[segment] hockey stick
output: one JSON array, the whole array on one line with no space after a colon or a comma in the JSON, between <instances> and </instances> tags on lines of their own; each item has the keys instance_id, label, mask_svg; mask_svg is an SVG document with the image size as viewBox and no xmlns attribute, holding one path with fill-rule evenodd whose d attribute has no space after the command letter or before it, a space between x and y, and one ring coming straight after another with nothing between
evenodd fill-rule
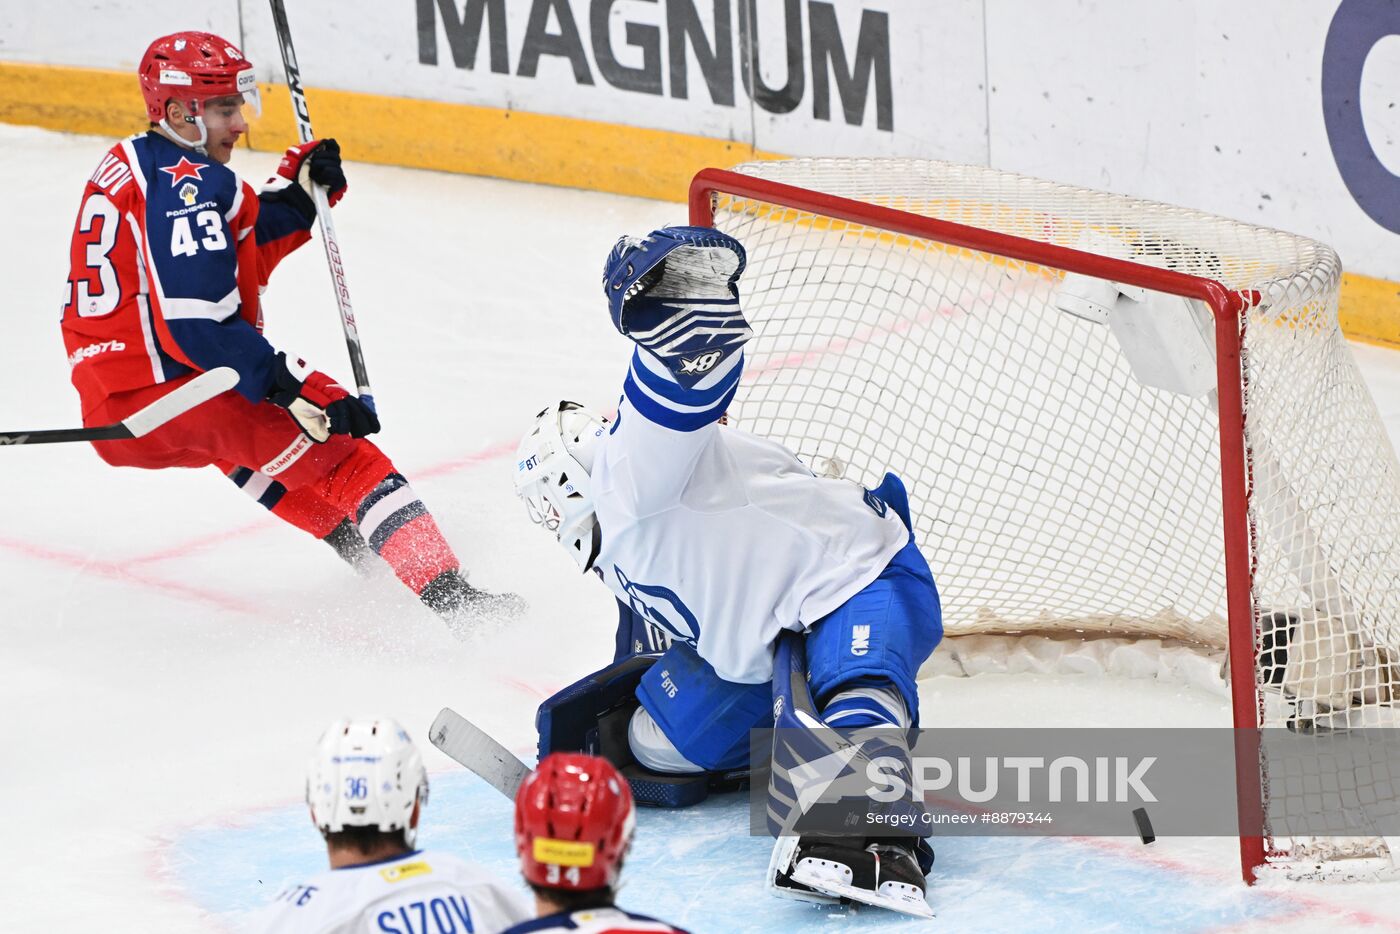
<instances>
[{"instance_id":1,"label":"hockey stick","mask_svg":"<svg viewBox=\"0 0 1400 934\"><path fill-rule=\"evenodd\" d=\"M345 275L342 258L325 189L320 184L311 184L312 195L351 365L358 397L373 411L375 406L368 378L352 304ZM299 140L303 143L311 141L314 137L286 15L283 0L270 0L272 12L288 86L297 123Z\"/></svg>"},{"instance_id":2,"label":"hockey stick","mask_svg":"<svg viewBox=\"0 0 1400 934\"><path fill-rule=\"evenodd\" d=\"M164 424L235 386L240 378L233 368L221 367L203 373L119 422L103 426L82 428L0 432L0 446L9 446L80 441L119 440L140 438Z\"/></svg>"},{"instance_id":3,"label":"hockey stick","mask_svg":"<svg viewBox=\"0 0 1400 934\"><path fill-rule=\"evenodd\" d=\"M514 800L517 790L531 770L523 762L489 735L449 708L443 708L431 726L429 737L431 743L455 761L476 774L509 799Z\"/></svg>"}]
</instances>

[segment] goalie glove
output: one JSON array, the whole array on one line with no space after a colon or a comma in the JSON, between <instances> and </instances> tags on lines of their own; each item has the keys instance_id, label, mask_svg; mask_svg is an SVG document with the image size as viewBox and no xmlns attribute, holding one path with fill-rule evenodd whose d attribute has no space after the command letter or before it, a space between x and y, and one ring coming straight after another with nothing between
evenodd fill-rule
<instances>
[{"instance_id":1,"label":"goalie glove","mask_svg":"<svg viewBox=\"0 0 1400 934\"><path fill-rule=\"evenodd\" d=\"M605 264L604 285L614 326L623 334L658 357L682 386L692 388L742 347L753 334L740 309L737 283L747 263L744 249L737 240L712 228L676 226L655 230L644 239L624 237L616 243Z\"/></svg>"},{"instance_id":2,"label":"goalie glove","mask_svg":"<svg viewBox=\"0 0 1400 934\"><path fill-rule=\"evenodd\" d=\"M325 373L309 369L303 360L290 358L284 353L278 352L273 367L273 386L267 400L285 409L312 441L319 443L327 441L332 434L346 434L359 439L380 430L380 425L376 415L362 400L348 392Z\"/></svg>"}]
</instances>

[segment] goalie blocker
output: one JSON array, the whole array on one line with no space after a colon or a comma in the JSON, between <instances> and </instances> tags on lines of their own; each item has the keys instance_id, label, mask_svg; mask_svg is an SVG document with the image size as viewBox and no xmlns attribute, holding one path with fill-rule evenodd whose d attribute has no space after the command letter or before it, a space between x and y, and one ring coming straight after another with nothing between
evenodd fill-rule
<instances>
[{"instance_id":1,"label":"goalie blocker","mask_svg":"<svg viewBox=\"0 0 1400 934\"><path fill-rule=\"evenodd\" d=\"M748 785L747 747L743 766L720 768L700 773L670 774L651 771L637 762L629 742L629 728L633 714L641 705L638 694L646 677L659 682L661 669L652 670L663 655L671 660L674 649L664 653L648 653L629 656L575 682L542 703L535 718L539 736L538 754L541 760L553 752L576 751L602 756L612 762L629 782L635 800L639 805L673 808L689 807L706 799L711 791L739 791ZM768 685L760 685L764 715L767 709Z\"/></svg>"}]
</instances>

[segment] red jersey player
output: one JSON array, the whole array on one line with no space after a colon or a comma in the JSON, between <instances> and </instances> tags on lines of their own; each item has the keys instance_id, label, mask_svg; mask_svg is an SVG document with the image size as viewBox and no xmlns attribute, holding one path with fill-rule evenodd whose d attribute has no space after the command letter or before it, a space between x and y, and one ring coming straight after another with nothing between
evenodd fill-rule
<instances>
[{"instance_id":1,"label":"red jersey player","mask_svg":"<svg viewBox=\"0 0 1400 934\"><path fill-rule=\"evenodd\" d=\"M656 919L619 909L613 904L617 880L632 839L635 817L629 784L606 759L581 753L554 753L544 758L518 789L515 805L515 842L524 877L534 893L539 917L507 929L503 934L539 934L568 931L577 934L632 934L639 931L655 934L686 934L683 930Z\"/></svg>"},{"instance_id":2,"label":"red jersey player","mask_svg":"<svg viewBox=\"0 0 1400 934\"><path fill-rule=\"evenodd\" d=\"M288 149L270 183L259 192L227 167L234 146L247 127L242 111L245 100L257 104L253 66L234 45L210 33L181 32L154 40L140 62L139 76L151 129L112 145L86 183L74 230L62 328L85 425L118 421L206 369L234 367L241 381L232 389L140 439L93 443L99 455L112 465L150 468L216 466L278 517L328 542L353 565L376 553L391 565L399 578L458 631L480 615L518 613L518 597L485 593L470 586L434 520L386 455L365 437L380 428L373 410L330 378L264 339L259 296L277 262L307 240L316 215L309 184L325 184L333 206L347 188L334 140L314 141Z\"/></svg>"}]
</instances>

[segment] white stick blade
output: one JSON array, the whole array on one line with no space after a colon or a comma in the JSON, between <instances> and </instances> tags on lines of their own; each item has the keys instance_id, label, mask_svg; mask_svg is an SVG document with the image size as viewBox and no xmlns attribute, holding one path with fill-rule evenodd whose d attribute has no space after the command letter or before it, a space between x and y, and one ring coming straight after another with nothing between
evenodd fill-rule
<instances>
[{"instance_id":1,"label":"white stick blade","mask_svg":"<svg viewBox=\"0 0 1400 934\"><path fill-rule=\"evenodd\" d=\"M430 742L448 756L479 776L507 797L513 800L519 787L531 770L523 762L489 735L449 708L444 708L433 722L429 734Z\"/></svg>"},{"instance_id":2,"label":"white stick blade","mask_svg":"<svg viewBox=\"0 0 1400 934\"><path fill-rule=\"evenodd\" d=\"M220 367L203 373L128 417L121 422L132 432L133 437L141 437L176 417L233 388L239 381L238 373L230 367Z\"/></svg>"}]
</instances>

